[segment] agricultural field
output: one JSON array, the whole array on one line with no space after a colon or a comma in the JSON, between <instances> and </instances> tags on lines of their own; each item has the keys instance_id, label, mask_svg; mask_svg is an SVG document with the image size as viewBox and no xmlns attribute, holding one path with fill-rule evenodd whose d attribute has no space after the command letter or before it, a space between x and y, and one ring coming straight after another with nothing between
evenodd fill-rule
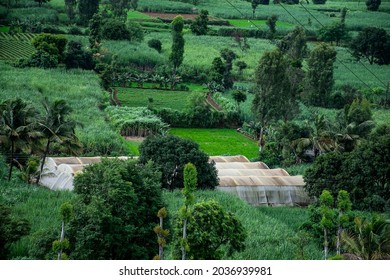
<instances>
[{"instance_id":1,"label":"agricultural field","mask_svg":"<svg viewBox=\"0 0 390 280\"><path fill-rule=\"evenodd\" d=\"M0 60L16 60L22 58L26 58L30 56L35 50L31 43L31 41L35 34L27 33L19 33L12 35L5 32L0 32Z\"/></svg>"},{"instance_id":2,"label":"agricultural field","mask_svg":"<svg viewBox=\"0 0 390 280\"><path fill-rule=\"evenodd\" d=\"M137 107L146 107L150 104L153 108L160 109L165 108L169 108L181 111L186 108L186 99L190 96L190 92L186 91L176 91L152 89L126 88L116 88L118 93L117 94L118 99L122 106Z\"/></svg>"},{"instance_id":3,"label":"agricultural field","mask_svg":"<svg viewBox=\"0 0 390 280\"><path fill-rule=\"evenodd\" d=\"M174 135L189 139L199 144L201 150L202 150L210 156L225 155L244 155L250 160L258 157L258 149L257 142L247 138L233 129L193 129L173 128L168 131Z\"/></svg>"},{"instance_id":4,"label":"agricultural field","mask_svg":"<svg viewBox=\"0 0 390 280\"><path fill-rule=\"evenodd\" d=\"M61 244L71 259L138 259L151 259L163 240L156 241L167 233L155 226L165 215L162 206L169 212L163 224L172 233L177 227L182 231L183 216L193 217L194 203L214 200L225 210L231 212L238 221L233 227L238 231L241 223L247 234L244 250L215 257L228 260L315 260L334 258L389 259L389 231L375 232L373 217L384 220L384 229L390 229L390 195L387 189L389 179L388 150L390 139L390 57L386 51L390 44L390 0L382 0L379 11L368 11L364 0L328 0L322 6L310 3L259 5L254 12L249 0L139 0L137 9L115 10L109 1L101 1L94 12L102 12L103 18L93 17L75 4L75 18L64 0L52 0L40 3L29 0L0 1L0 219L11 226L10 219L26 219L31 226L30 232L17 241L9 239L4 244L0 225L0 259L55 259L59 250L51 243L59 237L62 222L66 223L66 233L74 244ZM287 195L284 186L303 190L317 203L296 207L255 207L236 196L214 189L219 184L216 172L208 163L208 156L230 156L243 155L251 161L261 161L273 168L283 168L291 175L303 175L306 186L278 183L277 196ZM39 176L39 158L45 158L46 150L49 156L92 156L96 157L139 156L138 162L107 161L107 165L95 165L90 177L81 177L90 171L83 169L81 173L67 166L83 187L74 191L52 191L34 184ZM11 99L18 97L28 102L42 114L38 117L30 116L34 123L14 128L13 117L27 113L7 107ZM384 43L374 57L354 48L361 43L354 40L368 27L382 28L375 44ZM369 256L348 246L348 238L371 243L373 234L387 245L369 244L376 251ZM54 108L46 114L49 124L44 123L44 97L51 101L63 99L70 108ZM31 43L35 35L42 33L63 34L67 41L43 35L35 50ZM174 235L168 235L164 259L176 259L173 253ZM208 11L208 26L192 24L203 9ZM75 211L74 216L59 215L64 202L71 202ZM81 151L60 149L70 143L77 147L74 135L81 141ZM239 194L246 186L238 177L231 184ZM339 229L352 234L340 236L342 247L336 249ZM277 16L275 33L269 25L270 16ZM257 178L256 191L269 186ZM360 227L364 224L370 233L364 237ZM339 28L327 37L325 28ZM20 57L29 63L14 64ZM275 206L267 197L266 189L264 195L269 206ZM141 143L154 145L140 150ZM184 164L199 161L197 167ZM212 248L203 244L198 250ZM356 217L364 219L359 226ZM188 214L179 209L191 209ZM218 217L213 209L210 216ZM120 5L126 1L113 1ZM358 62L356 54L363 56Z\"/></svg>"}]
</instances>

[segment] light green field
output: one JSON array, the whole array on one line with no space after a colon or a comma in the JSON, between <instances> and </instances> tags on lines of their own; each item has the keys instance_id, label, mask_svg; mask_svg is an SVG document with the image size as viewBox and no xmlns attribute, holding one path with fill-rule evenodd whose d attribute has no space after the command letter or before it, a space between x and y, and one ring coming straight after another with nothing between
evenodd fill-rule
<instances>
[{"instance_id":1,"label":"light green field","mask_svg":"<svg viewBox=\"0 0 390 280\"><path fill-rule=\"evenodd\" d=\"M186 128L171 128L168 133L184 138L192 140L199 144L201 150L202 150L210 156L235 155L244 155L250 160L258 157L258 149L256 141L247 138L233 129L208 129Z\"/></svg>"},{"instance_id":2,"label":"light green field","mask_svg":"<svg viewBox=\"0 0 390 280\"><path fill-rule=\"evenodd\" d=\"M137 107L147 107L149 102L149 98L153 98L152 106L155 108L169 108L178 110L182 110L185 108L187 99L191 92L185 91L174 91L166 90L150 89L128 88L117 88L118 92L117 96L122 106Z\"/></svg>"},{"instance_id":3,"label":"light green field","mask_svg":"<svg viewBox=\"0 0 390 280\"><path fill-rule=\"evenodd\" d=\"M238 19L231 19L227 21L234 26L244 28L255 28L267 27L266 20L258 20L244 19L246 20ZM296 25L290 24L292 23L277 21L276 26L277 27L292 28Z\"/></svg>"}]
</instances>

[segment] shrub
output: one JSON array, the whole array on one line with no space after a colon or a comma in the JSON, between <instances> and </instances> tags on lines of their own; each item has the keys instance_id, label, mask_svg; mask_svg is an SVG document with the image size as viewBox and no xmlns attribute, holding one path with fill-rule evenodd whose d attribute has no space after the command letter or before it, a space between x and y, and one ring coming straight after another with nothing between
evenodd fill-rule
<instances>
[{"instance_id":1,"label":"shrub","mask_svg":"<svg viewBox=\"0 0 390 280\"><path fill-rule=\"evenodd\" d=\"M68 44L67 52L66 50L65 55L64 62L67 68L80 68L88 70L92 70L94 68L95 64L91 53L82 49L82 45L80 42L74 41L70 41Z\"/></svg>"},{"instance_id":2,"label":"shrub","mask_svg":"<svg viewBox=\"0 0 390 280\"><path fill-rule=\"evenodd\" d=\"M102 34L103 38L110 40L130 40L131 36L130 32L123 21L116 19L106 19L103 24L102 29Z\"/></svg>"},{"instance_id":3,"label":"shrub","mask_svg":"<svg viewBox=\"0 0 390 280\"><path fill-rule=\"evenodd\" d=\"M326 0L313 0L311 1L315 4L325 4L326 2Z\"/></svg>"},{"instance_id":4,"label":"shrub","mask_svg":"<svg viewBox=\"0 0 390 280\"><path fill-rule=\"evenodd\" d=\"M156 39L152 39L148 41L148 45L149 47L154 49L158 51L160 54L162 49L162 44L160 40Z\"/></svg>"},{"instance_id":5,"label":"shrub","mask_svg":"<svg viewBox=\"0 0 390 280\"><path fill-rule=\"evenodd\" d=\"M378 10L380 5L381 5L381 0L367 0L366 2L367 10L372 11L376 11Z\"/></svg>"}]
</instances>

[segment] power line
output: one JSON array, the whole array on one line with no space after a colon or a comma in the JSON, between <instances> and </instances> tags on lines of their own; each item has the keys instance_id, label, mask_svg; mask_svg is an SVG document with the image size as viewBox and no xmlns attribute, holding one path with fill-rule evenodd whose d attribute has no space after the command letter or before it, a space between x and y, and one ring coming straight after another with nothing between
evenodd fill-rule
<instances>
[{"instance_id":1,"label":"power line","mask_svg":"<svg viewBox=\"0 0 390 280\"><path fill-rule=\"evenodd\" d=\"M380 79L365 65L359 60L357 61L371 74L382 84L386 87L387 85ZM326 27L308 10L301 2L300 4L310 15L312 17L323 27ZM353 55L347 47L346 49L351 55Z\"/></svg>"},{"instance_id":2,"label":"power line","mask_svg":"<svg viewBox=\"0 0 390 280\"><path fill-rule=\"evenodd\" d=\"M338 60L336 55L336 60L341 64L349 71L362 83L372 91L373 89L367 84L356 74L347 66L339 59ZM291 15L291 14L280 2L279 4L285 11ZM300 23L301 27L302 25L303 27L307 32L308 30L304 25ZM294 16L295 21L296 20Z\"/></svg>"}]
</instances>

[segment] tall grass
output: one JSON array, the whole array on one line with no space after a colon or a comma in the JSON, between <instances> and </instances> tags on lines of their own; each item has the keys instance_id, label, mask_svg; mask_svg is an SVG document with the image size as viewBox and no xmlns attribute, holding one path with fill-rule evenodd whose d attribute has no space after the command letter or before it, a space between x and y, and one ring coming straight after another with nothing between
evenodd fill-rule
<instances>
[{"instance_id":1,"label":"tall grass","mask_svg":"<svg viewBox=\"0 0 390 280\"><path fill-rule=\"evenodd\" d=\"M59 212L61 204L72 199L75 195L74 193L67 191L52 191L43 187L33 185L29 185L19 182L8 182L0 180L0 202L12 207L12 215L18 218L23 218L29 221L31 225L31 230L29 235L24 237L20 240L12 245L10 249L11 253L11 258L24 258L28 257L34 241L34 236L39 232L51 229L58 229L58 235L60 235L61 223Z\"/></svg>"},{"instance_id":2,"label":"tall grass","mask_svg":"<svg viewBox=\"0 0 390 280\"><path fill-rule=\"evenodd\" d=\"M44 110L40 103L45 95L51 100L58 99L65 99L73 109L72 117L83 124L83 127L77 128L76 133L80 139L84 147L84 154L89 155L96 155L125 154L126 150L123 140L119 135L112 130L108 123L105 122L105 114L98 108L108 102L108 94L102 91L99 84L99 79L95 73L91 71L55 69L47 70L35 68L15 68L0 61L0 101L10 98L19 97L33 102L39 110Z\"/></svg>"},{"instance_id":3,"label":"tall grass","mask_svg":"<svg viewBox=\"0 0 390 280\"><path fill-rule=\"evenodd\" d=\"M297 238L298 227L307 220L308 216L307 210L303 208L280 207L276 208L268 207L253 207L237 197L233 195L219 191L197 191L195 194L196 201L213 199L220 203L224 209L233 213L242 223L248 234L246 242L246 247L243 252L235 253L231 256L224 256L224 259L245 260L290 260L299 259L302 253L297 244L298 236ZM168 213L172 223L177 218L177 214L182 203L182 196L180 191L169 192L167 191L162 194L167 205ZM305 259L321 259L322 254L321 249L316 246L313 242L309 241L303 248L303 254ZM166 257L170 258L170 254Z\"/></svg>"}]
</instances>

